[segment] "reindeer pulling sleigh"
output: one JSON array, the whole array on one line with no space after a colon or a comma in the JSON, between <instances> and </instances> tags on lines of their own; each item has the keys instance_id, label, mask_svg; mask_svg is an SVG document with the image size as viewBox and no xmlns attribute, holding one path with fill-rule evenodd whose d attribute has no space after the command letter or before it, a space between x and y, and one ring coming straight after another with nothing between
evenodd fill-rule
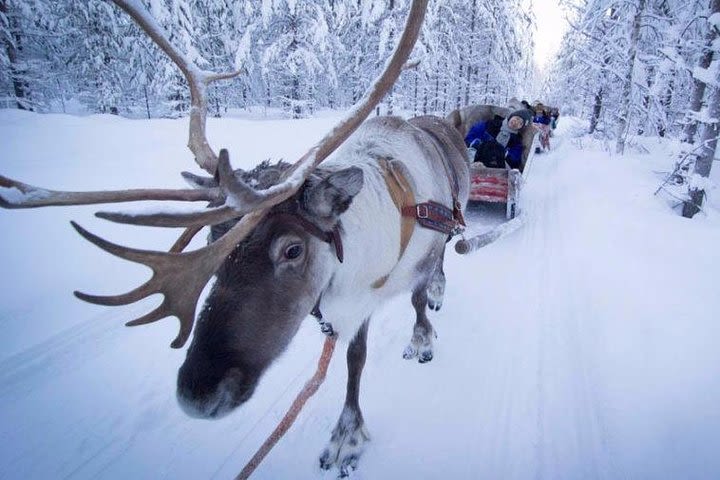
<instances>
[{"instance_id":1,"label":"reindeer pulling sleigh","mask_svg":"<svg viewBox=\"0 0 720 480\"><path fill-rule=\"evenodd\" d=\"M97 216L114 222L161 227L184 227L185 231L169 252L138 250L110 243L73 223L73 227L87 240L115 256L150 267L154 274L144 285L122 295L100 296L75 292L78 298L96 304L111 306L132 304L159 292L164 298L159 307L126 325L143 325L175 315L180 321L180 331L170 346L181 349L192 334L193 338L177 377L177 399L186 414L201 418L217 418L229 413L250 399L269 365L284 352L305 319L313 312L334 326L326 331L347 340L348 383L345 404L320 462L322 468L337 467L343 476L356 465L368 437L359 403L359 384L365 361L368 325L376 308L399 293L409 291L417 319L403 357L425 363L433 358L434 330L427 317L427 308L441 308L445 281L442 266L447 237L463 229L462 211L468 199L469 180L464 143L461 134L442 118L425 116L406 121L397 117L379 117L362 123L396 81L412 50L424 16L427 0L413 0L404 32L387 67L352 113L293 165L281 165L272 170L232 171L226 149L215 155L205 136L207 85L212 81L230 78L240 73L217 74L200 70L171 43L141 2L133 0L114 0L181 69L191 89L190 148L199 166L211 175L211 179L185 173L197 189L163 189L81 192L52 191L0 176L0 207L27 208L61 205L81 205L156 200L208 202L208 207L194 212L136 214L97 212ZM182 252L196 233L205 226L213 227L208 245L196 251ZM203 288L214 277L215 282L199 314L194 330L196 307ZM248 179L256 180L257 188L250 186Z\"/></svg>"}]
</instances>

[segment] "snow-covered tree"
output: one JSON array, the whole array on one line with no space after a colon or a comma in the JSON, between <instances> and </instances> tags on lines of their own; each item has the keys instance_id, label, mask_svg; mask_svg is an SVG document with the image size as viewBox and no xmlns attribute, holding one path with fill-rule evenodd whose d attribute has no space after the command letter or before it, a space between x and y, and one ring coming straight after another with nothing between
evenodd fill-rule
<instances>
[{"instance_id":1,"label":"snow-covered tree","mask_svg":"<svg viewBox=\"0 0 720 480\"><path fill-rule=\"evenodd\" d=\"M590 132L615 139L617 150L622 152L628 135L659 135L676 134L690 121L686 114L692 88L692 70L702 49L702 29L700 20L707 12L707 0L637 0L621 2L614 0L566 0L564 5L569 15L571 27L563 40L558 58L552 67L550 93L553 103L561 104L565 110L588 116Z\"/></svg>"},{"instance_id":2,"label":"snow-covered tree","mask_svg":"<svg viewBox=\"0 0 720 480\"><path fill-rule=\"evenodd\" d=\"M28 81L24 78L23 64L20 56L23 41L19 23L20 11L9 10L8 0L0 0L0 66L8 74L3 76L3 90L12 92L13 100L18 109L32 109L28 101L29 91Z\"/></svg>"},{"instance_id":3,"label":"snow-covered tree","mask_svg":"<svg viewBox=\"0 0 720 480\"><path fill-rule=\"evenodd\" d=\"M694 71L694 78L698 81L705 84L709 93L705 109L700 111L697 119L702 125L702 131L699 144L700 150L695 161L693 174L689 183L688 199L683 206L683 216L690 218L696 214L702 205L705 196L706 184L715 158L718 151L718 137L720 137L720 0L711 0L708 19L707 21L709 33L708 37L712 59L707 68L701 67L704 63L702 57L700 66Z\"/></svg>"}]
</instances>

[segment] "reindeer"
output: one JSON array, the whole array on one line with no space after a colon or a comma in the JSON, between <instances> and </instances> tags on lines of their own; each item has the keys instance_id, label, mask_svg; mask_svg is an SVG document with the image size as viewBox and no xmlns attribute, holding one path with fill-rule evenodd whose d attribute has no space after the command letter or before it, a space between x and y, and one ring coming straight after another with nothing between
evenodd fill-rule
<instances>
[{"instance_id":1,"label":"reindeer","mask_svg":"<svg viewBox=\"0 0 720 480\"><path fill-rule=\"evenodd\" d=\"M169 43L141 4L130 0L114 0L174 59L189 81L194 106L190 123L190 146L199 165L214 175L209 178L183 173L198 188L189 190L142 190L87 192L59 192L42 189L0 176L0 186L13 190L11 195L0 195L0 206L11 208L153 200L209 201L211 208L187 214L156 213L136 215L101 211L96 215L118 223L187 228L170 252L142 251L113 244L72 223L81 236L113 255L151 267L154 274L149 281L126 295L98 296L75 292L80 299L102 305L125 305L159 292L165 296L159 308L127 324L133 327L176 315L180 321L180 332L170 346L180 349L191 336L199 294L212 276L216 279L198 316L193 338L177 377L177 398L182 410L195 418L220 418L250 399L267 367L283 353L304 320L312 313L321 319L325 332L349 341L347 352L348 380L344 406L319 463L325 470L337 465L342 476L355 467L368 436L359 403L359 384L365 360L368 327L374 311L389 298L410 290L417 320L403 357L424 363L432 359L434 330L427 316L427 308L440 309L444 287L443 258L447 239L462 228L462 212L468 196L469 181L462 136L444 119L427 116L406 121L397 117L378 117L359 125L392 85L410 53L423 18L426 0L414 0L398 49L365 100L345 120L295 164L262 165L251 172L233 171L226 149L216 157L205 138L205 86L211 81L235 75L200 72ZM209 245L197 251L181 252L195 233L206 224L212 226Z\"/></svg>"}]
</instances>

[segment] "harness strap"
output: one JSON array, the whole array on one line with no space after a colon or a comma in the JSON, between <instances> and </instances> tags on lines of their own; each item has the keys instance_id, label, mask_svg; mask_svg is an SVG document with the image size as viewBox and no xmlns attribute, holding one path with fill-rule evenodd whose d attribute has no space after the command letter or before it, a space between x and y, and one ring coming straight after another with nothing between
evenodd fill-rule
<instances>
[{"instance_id":1,"label":"harness strap","mask_svg":"<svg viewBox=\"0 0 720 480\"><path fill-rule=\"evenodd\" d=\"M408 218L418 222L423 227L438 231L447 235L454 236L462 231L460 224L464 225L462 218L462 213L460 212L461 220L456 219L455 211L461 211L456 207L452 209L436 202L429 201L415 205L402 206L401 213L404 218Z\"/></svg>"},{"instance_id":2,"label":"harness strap","mask_svg":"<svg viewBox=\"0 0 720 480\"><path fill-rule=\"evenodd\" d=\"M297 223L306 231L320 240L334 246L336 255L341 264L344 258L344 253L342 241L339 230L339 226L337 223L330 232L321 229L316 225L298 214L283 212L278 212L269 214L274 217L280 217L286 220Z\"/></svg>"},{"instance_id":3,"label":"harness strap","mask_svg":"<svg viewBox=\"0 0 720 480\"><path fill-rule=\"evenodd\" d=\"M381 168L388 191L398 211L402 213L403 209L408 205L413 205L415 202L415 197L409 182L405 176L395 168L389 160L381 157L378 161ZM398 260L401 258L413 234L415 223L413 219L401 215L401 231L400 248Z\"/></svg>"},{"instance_id":4,"label":"harness strap","mask_svg":"<svg viewBox=\"0 0 720 480\"><path fill-rule=\"evenodd\" d=\"M389 158L376 158L379 165L389 193L396 207L401 214L400 219L401 224L400 247L398 257L398 261L401 259L413 234L415 225L415 219L402 215L402 209L407 205L413 205L415 201L414 193L408 180L404 174L395 167ZM374 281L370 286L375 289L383 288L390 275L391 272Z\"/></svg>"}]
</instances>

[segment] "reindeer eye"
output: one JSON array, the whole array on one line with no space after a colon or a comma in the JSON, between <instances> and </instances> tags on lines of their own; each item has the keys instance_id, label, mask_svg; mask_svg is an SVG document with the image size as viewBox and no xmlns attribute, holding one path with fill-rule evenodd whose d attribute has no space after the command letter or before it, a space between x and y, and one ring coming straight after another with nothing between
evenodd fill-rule
<instances>
[{"instance_id":1,"label":"reindeer eye","mask_svg":"<svg viewBox=\"0 0 720 480\"><path fill-rule=\"evenodd\" d=\"M303 246L300 244L292 244L285 249L284 254L285 258L290 260L297 259L303 252Z\"/></svg>"}]
</instances>

